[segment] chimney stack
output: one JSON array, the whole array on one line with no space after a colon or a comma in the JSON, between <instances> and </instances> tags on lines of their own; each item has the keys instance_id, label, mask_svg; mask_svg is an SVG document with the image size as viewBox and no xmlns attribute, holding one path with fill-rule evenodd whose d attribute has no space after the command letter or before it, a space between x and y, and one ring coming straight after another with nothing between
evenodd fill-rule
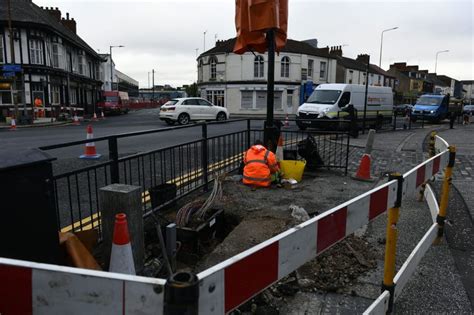
<instances>
[{"instance_id":1,"label":"chimney stack","mask_svg":"<svg viewBox=\"0 0 474 315\"><path fill-rule=\"evenodd\" d=\"M61 23L67 28L73 32L76 33L77 31L76 26L76 22L73 17L70 20L69 15L69 13L66 13L66 19L64 18L61 19Z\"/></svg>"},{"instance_id":2,"label":"chimney stack","mask_svg":"<svg viewBox=\"0 0 474 315\"><path fill-rule=\"evenodd\" d=\"M60 22L61 20L61 12L58 8L57 6L56 8L50 7L52 8L44 7L46 8L41 7L44 11L51 15L57 22Z\"/></svg>"},{"instance_id":3,"label":"chimney stack","mask_svg":"<svg viewBox=\"0 0 474 315\"><path fill-rule=\"evenodd\" d=\"M368 64L369 60L369 55L367 54L359 54L356 59L356 60L365 64L366 65Z\"/></svg>"},{"instance_id":4,"label":"chimney stack","mask_svg":"<svg viewBox=\"0 0 474 315\"><path fill-rule=\"evenodd\" d=\"M329 53L332 55L342 57L342 46L332 46Z\"/></svg>"}]
</instances>

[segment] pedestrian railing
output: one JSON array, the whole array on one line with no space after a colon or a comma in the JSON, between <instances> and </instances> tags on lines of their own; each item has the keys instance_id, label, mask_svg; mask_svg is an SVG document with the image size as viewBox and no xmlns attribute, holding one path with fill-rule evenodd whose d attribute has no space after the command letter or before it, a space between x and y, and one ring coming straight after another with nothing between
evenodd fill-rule
<instances>
[{"instance_id":1,"label":"pedestrian railing","mask_svg":"<svg viewBox=\"0 0 474 315\"><path fill-rule=\"evenodd\" d=\"M166 128L95 138L96 143L106 142L108 146L108 160L80 168L54 174L53 182L58 224L62 232L75 231L97 228L101 234L100 216L99 189L113 183L119 183L140 186L142 191L144 217L160 210L165 204L152 207L150 189L163 184L176 184L176 196L168 203L179 199L199 189L207 189L207 185L215 178L221 174L230 172L239 168L243 153L257 139L263 140L263 129L251 127L251 120L240 119L219 123L200 123L195 125ZM344 132L332 131L328 132L314 131L292 131L283 129L282 133L285 138L285 147L296 149L298 142L312 135L316 142L325 167L343 169L347 173L349 149L349 136ZM161 133L173 138L173 132L183 128L195 130L196 140L125 156L119 149L119 141L126 138L141 141L139 137ZM236 131L210 136L208 130L209 126L225 128L231 124L246 122L246 126L238 127ZM40 149L50 151L85 144L91 140L83 140L41 147Z\"/></svg>"},{"instance_id":2,"label":"pedestrian railing","mask_svg":"<svg viewBox=\"0 0 474 315\"><path fill-rule=\"evenodd\" d=\"M442 238L452 168L454 164L455 152L443 139L436 137L436 142L431 142L432 157L404 174L391 174L388 182L333 208L198 274L178 273L166 281L162 280L69 268L0 258L0 296L7 298L0 300L0 311L16 313L23 310L37 312L43 311L52 313L65 312L71 309L106 313L131 312L140 304L144 313L150 310L159 314L174 314L178 309L181 313L198 314L222 314L230 312L304 264L314 258L388 210L383 289L383 293L365 313L372 314L381 314L391 310L396 299L426 250L435 238ZM397 224L402 198L414 197L425 184L424 193L431 208L436 210L436 202L426 183L439 173L444 172L443 192L436 221L397 274L395 276L395 257L397 233Z\"/></svg>"}]
</instances>

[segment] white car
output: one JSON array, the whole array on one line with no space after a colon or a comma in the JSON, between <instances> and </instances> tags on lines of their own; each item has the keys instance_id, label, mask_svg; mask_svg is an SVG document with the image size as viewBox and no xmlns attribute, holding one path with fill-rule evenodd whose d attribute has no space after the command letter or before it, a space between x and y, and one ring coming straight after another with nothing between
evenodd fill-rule
<instances>
[{"instance_id":1,"label":"white car","mask_svg":"<svg viewBox=\"0 0 474 315\"><path fill-rule=\"evenodd\" d=\"M191 98L176 98L169 101L161 106L159 115L160 119L166 122L167 124L172 125L176 122L182 125L187 125L190 121L205 120L213 120L222 121L229 118L229 114L226 108L214 105L208 101L202 98Z\"/></svg>"}]
</instances>

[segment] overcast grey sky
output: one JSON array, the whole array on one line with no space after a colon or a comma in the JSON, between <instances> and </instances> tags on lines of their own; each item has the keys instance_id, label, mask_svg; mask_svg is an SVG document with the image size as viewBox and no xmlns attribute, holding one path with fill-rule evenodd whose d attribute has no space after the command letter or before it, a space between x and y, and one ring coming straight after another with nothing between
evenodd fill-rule
<instances>
[{"instance_id":1,"label":"overcast grey sky","mask_svg":"<svg viewBox=\"0 0 474 315\"><path fill-rule=\"evenodd\" d=\"M382 30L397 26L398 30L386 32L384 36L382 68L388 69L389 64L395 62L405 62L418 65L422 68L434 72L436 51L451 50L438 56L438 74L444 74L460 80L474 80L474 8L472 0L371 0L350 1L346 0L289 0L289 22L288 37L297 40L317 38L320 46L349 45L343 47L343 56L354 58L360 53L370 53L372 63L378 64L380 48L380 36ZM173 0L126 1L122 0L33 0L37 5L59 7L63 14L67 12L77 20L78 34L95 49L107 54L110 45L124 45L124 48L115 48L112 53L118 69L139 81L141 87L148 87L148 72L155 68L155 84L170 84L174 86L192 83L196 78L196 47L199 54L203 52L203 32L206 31L206 50L214 46L214 38L227 39L235 36L234 13L235 15L235 0Z\"/></svg>"}]
</instances>

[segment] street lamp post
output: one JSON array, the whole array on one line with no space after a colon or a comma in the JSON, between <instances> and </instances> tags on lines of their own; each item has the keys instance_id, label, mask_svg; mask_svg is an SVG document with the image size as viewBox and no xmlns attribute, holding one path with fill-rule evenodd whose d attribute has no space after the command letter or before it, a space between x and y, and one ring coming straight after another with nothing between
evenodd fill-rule
<instances>
[{"instance_id":1,"label":"street lamp post","mask_svg":"<svg viewBox=\"0 0 474 315\"><path fill-rule=\"evenodd\" d=\"M381 67L382 54L383 42L383 36L384 32L390 31L398 29L398 27L394 27L392 28L383 30L381 34L381 38L380 51L379 63L379 67Z\"/></svg>"},{"instance_id":2,"label":"street lamp post","mask_svg":"<svg viewBox=\"0 0 474 315\"><path fill-rule=\"evenodd\" d=\"M119 48L126 47L122 45L118 45L116 46L110 46L110 62L111 78L111 91L113 91L113 71L112 54L112 48Z\"/></svg>"},{"instance_id":3,"label":"street lamp post","mask_svg":"<svg viewBox=\"0 0 474 315\"><path fill-rule=\"evenodd\" d=\"M206 50L205 45L206 47L206 37L205 39L207 31L207 30L203 32L203 52L207 51Z\"/></svg>"},{"instance_id":4,"label":"street lamp post","mask_svg":"<svg viewBox=\"0 0 474 315\"><path fill-rule=\"evenodd\" d=\"M435 71L433 72L437 73L437 65L438 55L441 53L445 53L450 51L448 50L442 50L444 51L440 51L436 52L435 68Z\"/></svg>"}]
</instances>

